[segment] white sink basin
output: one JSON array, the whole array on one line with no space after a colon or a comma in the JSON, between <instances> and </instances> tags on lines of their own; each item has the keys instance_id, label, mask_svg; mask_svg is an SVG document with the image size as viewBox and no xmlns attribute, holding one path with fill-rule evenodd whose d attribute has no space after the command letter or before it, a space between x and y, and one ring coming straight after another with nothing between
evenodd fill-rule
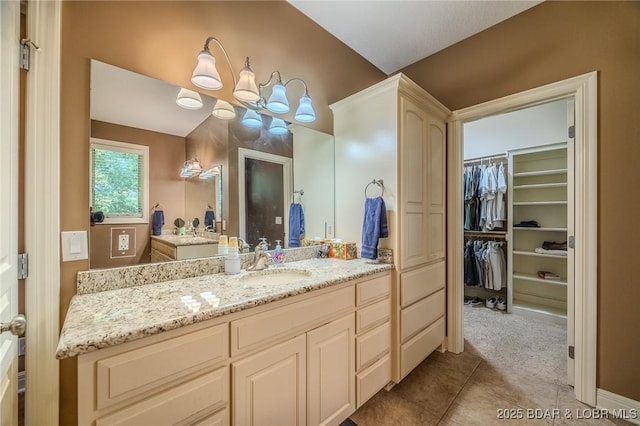
<instances>
[{"instance_id":1,"label":"white sink basin","mask_svg":"<svg viewBox=\"0 0 640 426\"><path fill-rule=\"evenodd\" d=\"M283 269L275 267L270 268L265 270L252 272L245 276L241 277L239 281L244 284L257 285L280 285L287 284L303 280L308 278L312 275L309 271L301 269Z\"/></svg>"}]
</instances>

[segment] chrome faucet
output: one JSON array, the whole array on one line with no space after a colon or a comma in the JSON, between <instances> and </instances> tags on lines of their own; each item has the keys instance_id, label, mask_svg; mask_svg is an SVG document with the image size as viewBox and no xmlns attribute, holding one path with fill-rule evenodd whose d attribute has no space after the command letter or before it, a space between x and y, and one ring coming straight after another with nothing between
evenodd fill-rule
<instances>
[{"instance_id":1,"label":"chrome faucet","mask_svg":"<svg viewBox=\"0 0 640 426\"><path fill-rule=\"evenodd\" d=\"M271 255L264 250L262 245L258 244L255 248L255 255L253 264L246 269L249 271L258 271L262 270L267 269L268 265L267 262L271 259Z\"/></svg>"}]
</instances>

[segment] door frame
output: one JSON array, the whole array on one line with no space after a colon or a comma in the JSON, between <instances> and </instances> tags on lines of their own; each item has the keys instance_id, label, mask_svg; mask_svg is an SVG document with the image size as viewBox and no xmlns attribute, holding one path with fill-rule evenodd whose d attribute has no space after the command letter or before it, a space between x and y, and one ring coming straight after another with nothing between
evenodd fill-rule
<instances>
[{"instance_id":1,"label":"door frame","mask_svg":"<svg viewBox=\"0 0 640 426\"><path fill-rule=\"evenodd\" d=\"M29 275L25 282L27 327L26 342L26 371L25 424L38 424L57 425L59 420L59 363L55 355L59 337L60 257L60 85L61 0L47 1L29 1L27 7L27 37L38 46L38 50L31 49L31 65L27 75L25 147L25 246L30 258Z\"/></svg>"},{"instance_id":2,"label":"door frame","mask_svg":"<svg viewBox=\"0 0 640 426\"><path fill-rule=\"evenodd\" d=\"M449 141L447 155L448 206L447 211L448 228L447 233L447 289L448 295L447 306L448 350L458 354L464 350L463 311L463 232L462 226L455 225L463 223L463 123L472 121L492 115L533 106L562 98L573 97L575 101L575 179L577 184L575 190L575 299L573 320L575 332L575 395L577 399L592 406L596 406L597 307L597 146L597 70L585 74L518 93L459 110L453 112L448 122Z\"/></svg>"},{"instance_id":3,"label":"door frame","mask_svg":"<svg viewBox=\"0 0 640 426\"><path fill-rule=\"evenodd\" d=\"M284 240L282 241L283 247L287 245L289 232L289 213L287 201L292 193L292 158L282 156L244 148L238 148L238 188L239 198L238 202L239 210L239 237L246 241L246 205L245 200L246 196L245 173L245 159L248 158L260 160L283 165L283 194L284 214L283 221L285 236Z\"/></svg>"}]
</instances>

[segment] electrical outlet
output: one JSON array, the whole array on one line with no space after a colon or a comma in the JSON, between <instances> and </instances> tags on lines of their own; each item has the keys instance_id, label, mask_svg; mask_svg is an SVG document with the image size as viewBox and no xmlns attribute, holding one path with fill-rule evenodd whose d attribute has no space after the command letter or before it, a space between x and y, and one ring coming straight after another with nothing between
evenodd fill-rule
<instances>
[{"instance_id":1,"label":"electrical outlet","mask_svg":"<svg viewBox=\"0 0 640 426\"><path fill-rule=\"evenodd\" d=\"M129 235L127 234L120 234L118 237L118 250L122 251L126 251L129 250Z\"/></svg>"}]
</instances>

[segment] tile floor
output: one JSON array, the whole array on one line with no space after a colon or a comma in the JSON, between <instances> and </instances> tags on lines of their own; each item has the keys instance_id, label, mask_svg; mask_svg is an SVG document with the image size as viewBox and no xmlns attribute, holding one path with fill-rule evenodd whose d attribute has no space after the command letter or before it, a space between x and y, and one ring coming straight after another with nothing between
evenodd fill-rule
<instances>
[{"instance_id":1,"label":"tile floor","mask_svg":"<svg viewBox=\"0 0 640 426\"><path fill-rule=\"evenodd\" d=\"M532 374L525 369L510 367L501 366L471 344L471 337L465 340L465 352L458 354L434 352L402 381L389 391L382 390L349 418L359 426L462 425L527 424L554 425L626 425L631 423L618 419L585 419L594 413L592 409L576 400L571 387L555 383L561 382ZM499 419L501 413L522 418L518 419ZM510 343L501 337L496 336L496 345ZM530 413L526 410L541 410ZM546 414L548 418L538 418Z\"/></svg>"}]
</instances>

